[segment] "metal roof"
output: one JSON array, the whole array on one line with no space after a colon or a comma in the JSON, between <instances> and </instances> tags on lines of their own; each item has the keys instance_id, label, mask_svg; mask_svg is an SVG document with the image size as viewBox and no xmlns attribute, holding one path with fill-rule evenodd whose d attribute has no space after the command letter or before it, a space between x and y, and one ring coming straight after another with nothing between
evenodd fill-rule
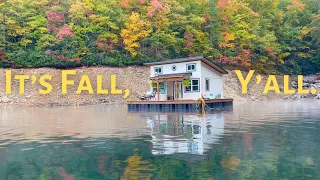
<instances>
[{"instance_id":1,"label":"metal roof","mask_svg":"<svg viewBox=\"0 0 320 180\"><path fill-rule=\"evenodd\" d=\"M166 64L180 63L184 62L197 61L199 60L206 64L210 67L223 74L228 74L228 72L224 69L218 65L212 62L207 58L203 56L197 56L193 57L183 58L169 60L161 61L158 62L144 63L144 65L149 66L161 65Z\"/></svg>"},{"instance_id":2,"label":"metal roof","mask_svg":"<svg viewBox=\"0 0 320 180\"><path fill-rule=\"evenodd\" d=\"M183 79L188 78L193 75L191 74L193 73L176 73L174 74L169 74L159 75L152 77L150 77L150 80L166 80L179 79Z\"/></svg>"},{"instance_id":3,"label":"metal roof","mask_svg":"<svg viewBox=\"0 0 320 180\"><path fill-rule=\"evenodd\" d=\"M192 73L178 73L174 74L166 74L162 75L162 74L152 77L155 78L159 78L162 77L160 78L165 77L177 77L189 75L192 75Z\"/></svg>"}]
</instances>

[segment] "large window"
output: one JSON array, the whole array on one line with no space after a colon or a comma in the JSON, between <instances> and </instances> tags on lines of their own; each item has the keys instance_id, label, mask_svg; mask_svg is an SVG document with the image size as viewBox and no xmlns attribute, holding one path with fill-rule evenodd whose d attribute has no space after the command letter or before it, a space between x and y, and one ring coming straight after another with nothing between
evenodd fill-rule
<instances>
[{"instance_id":1,"label":"large window","mask_svg":"<svg viewBox=\"0 0 320 180\"><path fill-rule=\"evenodd\" d=\"M166 94L166 83L164 82L160 82L159 84L160 94ZM153 92L157 92L157 87L153 87Z\"/></svg>"},{"instance_id":2,"label":"large window","mask_svg":"<svg viewBox=\"0 0 320 180\"><path fill-rule=\"evenodd\" d=\"M186 86L185 88L185 92L199 92L200 90L200 83L199 79L191 79L190 86Z\"/></svg>"},{"instance_id":3,"label":"large window","mask_svg":"<svg viewBox=\"0 0 320 180\"><path fill-rule=\"evenodd\" d=\"M188 64L186 65L187 71L196 71L196 64L194 63L192 64Z\"/></svg>"},{"instance_id":4,"label":"large window","mask_svg":"<svg viewBox=\"0 0 320 180\"><path fill-rule=\"evenodd\" d=\"M210 79L206 78L205 81L205 89L206 91L210 91Z\"/></svg>"},{"instance_id":5,"label":"large window","mask_svg":"<svg viewBox=\"0 0 320 180\"><path fill-rule=\"evenodd\" d=\"M163 68L161 67L155 67L154 70L155 74L162 74L163 72Z\"/></svg>"}]
</instances>

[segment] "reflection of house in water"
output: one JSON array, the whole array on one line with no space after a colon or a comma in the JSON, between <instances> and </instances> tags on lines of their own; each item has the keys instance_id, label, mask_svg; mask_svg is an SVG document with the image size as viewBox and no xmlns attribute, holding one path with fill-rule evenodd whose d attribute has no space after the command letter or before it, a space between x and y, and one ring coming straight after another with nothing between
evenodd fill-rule
<instances>
[{"instance_id":1,"label":"reflection of house in water","mask_svg":"<svg viewBox=\"0 0 320 180\"><path fill-rule=\"evenodd\" d=\"M202 155L206 150L210 149L211 145L217 143L224 132L224 120L222 112L217 114L210 114L203 118L198 115L164 114L154 115L150 118L148 122L149 126L152 130L151 132L153 147L152 154L170 154L181 153L198 154Z\"/></svg>"}]
</instances>

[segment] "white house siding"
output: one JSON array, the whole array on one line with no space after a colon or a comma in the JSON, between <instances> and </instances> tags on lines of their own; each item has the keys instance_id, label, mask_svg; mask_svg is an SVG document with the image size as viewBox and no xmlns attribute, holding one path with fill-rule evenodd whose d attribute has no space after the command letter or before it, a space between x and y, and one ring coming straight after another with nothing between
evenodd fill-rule
<instances>
[{"instance_id":1,"label":"white house siding","mask_svg":"<svg viewBox=\"0 0 320 180\"><path fill-rule=\"evenodd\" d=\"M215 96L219 94L221 94L221 97L223 97L223 87L222 74L217 71L216 71L210 67L206 64L202 62L201 63L201 81L202 85L201 88L201 92L205 93L206 94L212 94ZM210 91L206 91L205 81L206 79L210 79Z\"/></svg>"},{"instance_id":2,"label":"white house siding","mask_svg":"<svg viewBox=\"0 0 320 180\"><path fill-rule=\"evenodd\" d=\"M150 77L154 77L155 76L154 69L156 67L162 67L163 73L162 71L162 75L169 74L187 73L187 64L196 64L196 71L193 71L192 73L191 80L192 78L196 78L200 79L200 91L201 91L201 61L190 61L192 62L187 62L177 63L167 64L151 66L150 69L151 67L150 73L151 71ZM201 97L201 92L199 92L190 92L186 93L183 88L183 100L195 100ZM164 94L160 94L160 100L166 100L166 95ZM174 71L172 70L172 66L176 65L176 70Z\"/></svg>"},{"instance_id":3,"label":"white house siding","mask_svg":"<svg viewBox=\"0 0 320 180\"><path fill-rule=\"evenodd\" d=\"M197 71L192 72L193 74L193 76L201 78L201 61L190 61L192 62L187 62L177 63L167 64L151 66L151 71L150 77L154 77L155 76L154 72L154 68L157 67L163 67L163 75L168 74L186 73L186 66L187 64L191 64L195 63L197 67L196 68ZM176 67L176 71L172 71L172 66L175 65Z\"/></svg>"},{"instance_id":4,"label":"white house siding","mask_svg":"<svg viewBox=\"0 0 320 180\"><path fill-rule=\"evenodd\" d=\"M196 99L201 98L201 79L200 81L200 92L185 92L184 90L183 95L183 100L198 100ZM195 77L190 77L193 78Z\"/></svg>"},{"instance_id":5,"label":"white house siding","mask_svg":"<svg viewBox=\"0 0 320 180\"><path fill-rule=\"evenodd\" d=\"M152 154L156 155L163 154L189 153L202 155L214 144L215 144L220 140L224 133L224 118L223 113L216 113L206 117L206 121L204 121L196 115L181 115L177 117L176 115L161 115L152 117L148 121L148 125L151 129L152 142L153 146ZM178 119L178 125L190 130L189 131L193 134L188 138L182 138L181 135L183 134L176 134L176 126L170 126L174 121L176 124ZM163 127L166 133L161 133L162 131L159 132L158 127Z\"/></svg>"},{"instance_id":6,"label":"white house siding","mask_svg":"<svg viewBox=\"0 0 320 180\"><path fill-rule=\"evenodd\" d=\"M193 71L191 76L190 79L199 79L200 85L200 91L198 92L185 92L185 89L183 89L183 100L195 100L206 94L212 94L215 96L220 93L222 97L223 95L222 74L213 69L201 61L199 59L198 61L194 61L178 63L167 64L151 66L150 73L150 77L154 77L155 76L154 69L156 67L162 67L162 75L169 74L187 73L187 64L196 64L196 71ZM205 80L206 78L210 79L210 91L206 93L205 86ZM160 94L160 99L161 101L166 100L166 94ZM172 66L176 65L176 70L174 71L172 70Z\"/></svg>"}]
</instances>

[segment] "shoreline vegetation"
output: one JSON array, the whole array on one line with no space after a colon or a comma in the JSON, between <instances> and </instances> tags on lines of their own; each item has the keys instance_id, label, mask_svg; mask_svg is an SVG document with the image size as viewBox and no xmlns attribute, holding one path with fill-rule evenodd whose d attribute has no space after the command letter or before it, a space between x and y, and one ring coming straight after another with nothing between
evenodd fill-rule
<instances>
[{"instance_id":1,"label":"shoreline vegetation","mask_svg":"<svg viewBox=\"0 0 320 180\"><path fill-rule=\"evenodd\" d=\"M59 1L55 0L11 0L0 3L0 67L9 68L39 68L43 67L62 68L72 68L84 66L106 66L121 67L139 65L145 62L151 62L200 55L208 57L210 60L227 68L232 67L239 69L253 69L262 74L315 74L320 72L320 0L260 0L257 4L257 0L191 0L187 1L179 0L68 0Z\"/></svg>"},{"instance_id":2,"label":"shoreline vegetation","mask_svg":"<svg viewBox=\"0 0 320 180\"><path fill-rule=\"evenodd\" d=\"M0 107L31 106L43 106L47 107L60 106L79 106L105 104L125 104L128 99L132 100L139 100L140 97L150 90L149 71L149 67L139 66L131 66L127 67L87 67L75 68L77 75L70 76L70 79L75 81L75 85L69 86L68 90L71 92L65 95L61 95L61 70L50 68L38 68L16 69L12 69L12 75L33 75L37 76L48 75L54 76L50 82L53 88L52 92L48 95L43 95L39 94L38 90L40 86L39 84L32 85L31 80L26 80L25 85L25 94L19 96L19 84L17 81L13 81L12 86L12 94L10 95L5 94L5 72L7 69L0 69ZM232 98L236 101L251 101L274 100L288 100L311 99L316 99L317 95L300 95L296 94L292 95L276 94L273 91L266 95L262 93L267 79L267 75L262 75L262 81L258 86L254 81L250 81L248 88L248 94L241 94L241 85L234 71L229 71L229 74L223 75L224 90L225 98ZM89 75L93 88L96 89L96 76L101 74L104 78L104 89L110 89L110 76L114 74L117 75L117 89L130 89L131 92L129 98L124 100L123 95L100 95L96 94L92 95L85 93L78 95L72 92L75 92L82 75ZM320 77L315 75L308 76L304 76L304 88L317 88L317 92L320 92ZM283 92L283 76L278 75L277 78L281 91ZM290 87L296 89L296 76L291 76Z\"/></svg>"},{"instance_id":3,"label":"shoreline vegetation","mask_svg":"<svg viewBox=\"0 0 320 180\"><path fill-rule=\"evenodd\" d=\"M10 95L4 94L4 74L0 73L0 106L47 106L84 105L108 103L125 103L126 101L122 96L112 95L61 95L61 81L59 70L53 68L78 70L77 81L84 73L93 76L102 74L108 77L112 74L117 74L120 89L130 88L131 92L130 99L136 100L149 90L149 69L139 66L143 63L201 55L220 65L226 69L254 70L258 73L269 74L307 75L304 87L309 88L313 86L319 87L319 80L314 74L320 74L320 0L260 0L257 4L257 0L93 0L40 0L11 0L0 3L0 68L13 68L15 74L48 74L53 76L53 93L45 96L41 95L37 92L38 88L26 83L26 93L20 96L17 91ZM271 93L264 96L263 91L266 77L260 85L250 84L249 93L245 95L241 94L241 87L235 74L232 72L224 77L224 91L226 96L239 100L288 99L316 98L312 95L296 95L287 96ZM283 78L278 76L279 87L283 86ZM18 90L18 84L13 82L13 89ZM294 76L290 84L295 87Z\"/></svg>"}]
</instances>

